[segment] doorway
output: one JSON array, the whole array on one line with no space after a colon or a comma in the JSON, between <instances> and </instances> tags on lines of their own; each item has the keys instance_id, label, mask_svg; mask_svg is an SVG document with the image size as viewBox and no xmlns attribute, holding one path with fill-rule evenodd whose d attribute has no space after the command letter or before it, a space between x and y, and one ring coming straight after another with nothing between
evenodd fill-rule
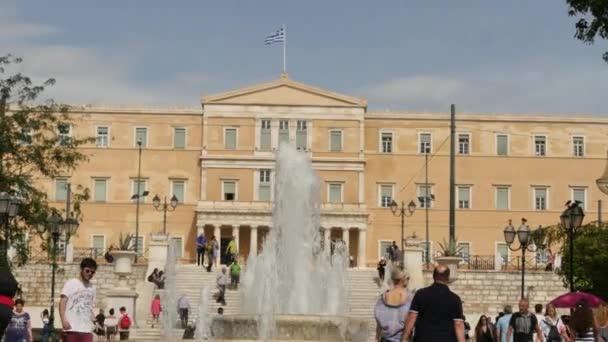
<instances>
[{"instance_id":1,"label":"doorway","mask_svg":"<svg viewBox=\"0 0 608 342\"><path fill-rule=\"evenodd\" d=\"M230 264L228 258L228 256L226 252L227 247L232 238L230 237L222 237L220 240L220 244L221 248L219 252L220 254L220 264L224 265L228 265Z\"/></svg>"}]
</instances>

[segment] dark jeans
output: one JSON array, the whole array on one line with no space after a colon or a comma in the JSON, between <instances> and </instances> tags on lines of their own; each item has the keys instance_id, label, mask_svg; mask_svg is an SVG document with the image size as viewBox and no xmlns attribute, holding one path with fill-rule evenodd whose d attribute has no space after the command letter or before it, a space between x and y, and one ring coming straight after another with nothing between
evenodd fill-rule
<instances>
[{"instance_id":1,"label":"dark jeans","mask_svg":"<svg viewBox=\"0 0 608 342\"><path fill-rule=\"evenodd\" d=\"M225 296L226 286L224 285L219 285L219 293L216 302L219 303L220 303L225 306L226 305Z\"/></svg>"},{"instance_id":2,"label":"dark jeans","mask_svg":"<svg viewBox=\"0 0 608 342\"><path fill-rule=\"evenodd\" d=\"M212 268L214 262L213 253L208 253L207 255L208 261L207 272L211 272Z\"/></svg>"},{"instance_id":3,"label":"dark jeans","mask_svg":"<svg viewBox=\"0 0 608 342\"><path fill-rule=\"evenodd\" d=\"M203 249L197 248L197 265L202 266L204 266L204 260L205 250Z\"/></svg>"},{"instance_id":4,"label":"dark jeans","mask_svg":"<svg viewBox=\"0 0 608 342\"><path fill-rule=\"evenodd\" d=\"M180 308L179 311L180 320L181 320L182 329L184 329L186 328L188 324L188 320L189 310L186 308Z\"/></svg>"},{"instance_id":5,"label":"dark jeans","mask_svg":"<svg viewBox=\"0 0 608 342\"><path fill-rule=\"evenodd\" d=\"M234 289L238 289L239 279L240 281L240 275L231 275L231 287Z\"/></svg>"},{"instance_id":6,"label":"dark jeans","mask_svg":"<svg viewBox=\"0 0 608 342\"><path fill-rule=\"evenodd\" d=\"M129 338L129 331L127 330L123 331L119 331L119 339L122 340L128 340Z\"/></svg>"},{"instance_id":7,"label":"dark jeans","mask_svg":"<svg viewBox=\"0 0 608 342\"><path fill-rule=\"evenodd\" d=\"M385 277L385 269L383 268L378 268L378 272L379 278L382 282L383 281Z\"/></svg>"}]
</instances>

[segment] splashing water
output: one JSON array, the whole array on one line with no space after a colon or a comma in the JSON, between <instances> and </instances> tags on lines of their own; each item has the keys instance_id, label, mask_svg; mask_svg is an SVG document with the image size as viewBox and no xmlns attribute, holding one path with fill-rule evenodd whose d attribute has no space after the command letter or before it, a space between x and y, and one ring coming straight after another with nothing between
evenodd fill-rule
<instances>
[{"instance_id":1,"label":"splashing water","mask_svg":"<svg viewBox=\"0 0 608 342\"><path fill-rule=\"evenodd\" d=\"M177 320L177 314L176 310L177 306L176 301L176 255L173 244L169 244L168 248L167 259L164 270L165 280L165 290L162 296L161 301L163 309L162 314L163 332L163 336L168 339L173 338L173 331L174 325Z\"/></svg>"},{"instance_id":2,"label":"splashing water","mask_svg":"<svg viewBox=\"0 0 608 342\"><path fill-rule=\"evenodd\" d=\"M345 248L338 248L332 257L329 253L329 247L321 249L319 190L319 180L306 154L297 150L292 146L283 143L277 153L273 210L273 225L263 244L260 256L252 254L248 257L247 267L242 278L242 302L244 313L257 315L259 337L264 338L272 337L275 327L275 314L345 315L348 310L348 279L347 270L348 254Z\"/></svg>"},{"instance_id":3,"label":"splashing water","mask_svg":"<svg viewBox=\"0 0 608 342\"><path fill-rule=\"evenodd\" d=\"M195 338L199 340L207 340L210 336L210 322L208 310L209 306L209 299L210 291L209 284L201 289L198 310L198 316L196 324L195 334Z\"/></svg>"}]
</instances>

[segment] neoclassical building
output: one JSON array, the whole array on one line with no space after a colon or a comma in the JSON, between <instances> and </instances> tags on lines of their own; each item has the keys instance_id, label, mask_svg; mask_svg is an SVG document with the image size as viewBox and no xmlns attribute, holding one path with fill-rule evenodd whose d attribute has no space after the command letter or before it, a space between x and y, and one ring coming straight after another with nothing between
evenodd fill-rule
<instances>
[{"instance_id":1,"label":"neoclassical building","mask_svg":"<svg viewBox=\"0 0 608 342\"><path fill-rule=\"evenodd\" d=\"M51 199L61 205L66 196L66 183L91 189L91 199L83 205L83 220L73 242L76 250L93 249L100 253L117 242L119 233L134 233L138 222L140 252L146 255L151 234L163 231L163 213L152 206L152 196L169 199L174 195L180 200L175 210L167 213L166 231L184 262L195 259L195 237L202 232L219 237L223 247L234 235L241 257L260 251L264 236L272 226L274 157L280 143L289 142L311 158L321 186L321 231L326 240L339 238L345 241L358 266L375 264L387 245L401 237L401 221L389 208L391 201L416 202L417 209L405 221L405 235L426 243L426 231L431 255L438 253L438 244L448 236L449 188L449 113L369 112L365 100L302 84L283 75L274 81L202 98L201 108L132 108L74 107L70 113L75 124L60 131L67 136L95 136L96 142L82 148L90 158L71 175L40 181ZM472 255L510 257L501 232L509 219L518 222L524 216L532 227L557 223L566 200L575 199L583 203L589 221L598 219L598 203L604 196L594 185L605 165L608 140L608 120L600 117L554 116L531 116L500 114L458 114L456 125L456 235L466 260ZM142 197L138 220L132 196L137 193L138 181ZM138 179L138 165L141 161L141 175Z\"/></svg>"}]
</instances>

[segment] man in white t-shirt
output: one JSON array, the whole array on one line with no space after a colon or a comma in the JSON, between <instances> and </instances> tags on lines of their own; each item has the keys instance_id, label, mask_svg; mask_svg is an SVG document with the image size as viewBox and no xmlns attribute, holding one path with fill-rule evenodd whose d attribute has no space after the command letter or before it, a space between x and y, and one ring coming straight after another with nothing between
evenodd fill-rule
<instances>
[{"instance_id":1,"label":"man in white t-shirt","mask_svg":"<svg viewBox=\"0 0 608 342\"><path fill-rule=\"evenodd\" d=\"M93 342L94 315L93 310L95 301L96 291L94 285L90 282L96 271L97 267L96 261L91 258L84 258L80 265L80 277L68 280L65 284L61 293L61 298L59 304L59 312L63 329L63 342Z\"/></svg>"}]
</instances>

